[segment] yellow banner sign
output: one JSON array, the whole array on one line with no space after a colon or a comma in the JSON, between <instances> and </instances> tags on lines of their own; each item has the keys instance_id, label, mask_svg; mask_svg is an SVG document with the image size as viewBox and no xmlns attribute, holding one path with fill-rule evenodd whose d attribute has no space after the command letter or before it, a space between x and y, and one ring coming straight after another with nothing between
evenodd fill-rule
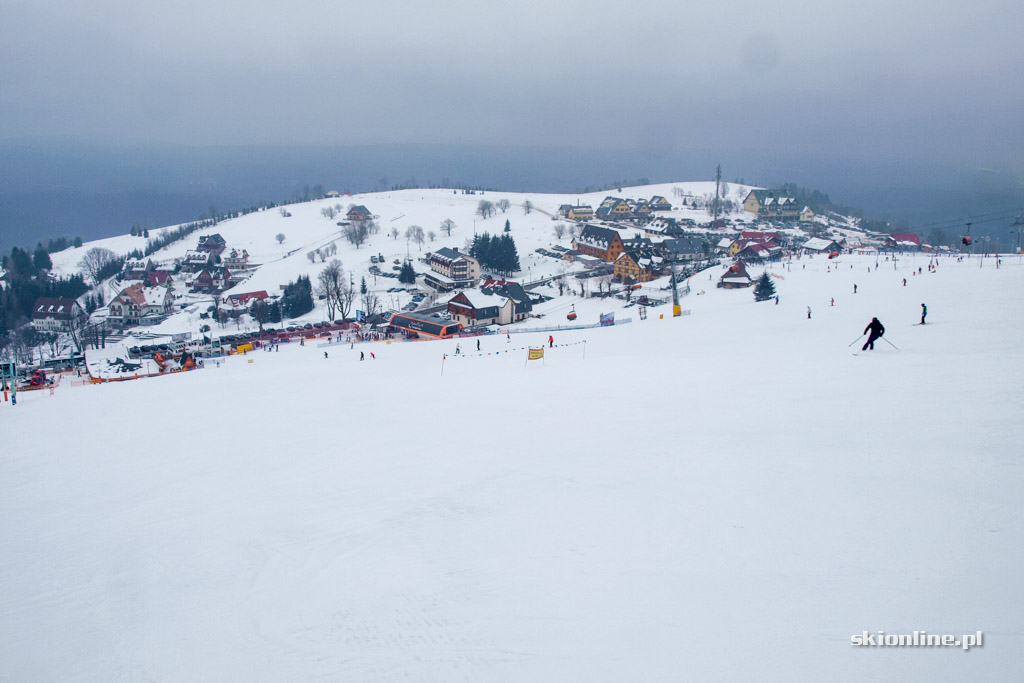
<instances>
[{"instance_id":1,"label":"yellow banner sign","mask_svg":"<svg viewBox=\"0 0 1024 683\"><path fill-rule=\"evenodd\" d=\"M531 347L528 351L528 360L533 360L542 359L544 356L544 347L536 348Z\"/></svg>"}]
</instances>

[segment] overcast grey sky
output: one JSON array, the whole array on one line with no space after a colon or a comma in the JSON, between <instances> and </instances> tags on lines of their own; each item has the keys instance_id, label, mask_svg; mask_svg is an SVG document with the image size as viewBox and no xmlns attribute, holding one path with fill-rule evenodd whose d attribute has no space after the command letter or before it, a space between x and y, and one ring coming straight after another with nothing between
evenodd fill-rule
<instances>
[{"instance_id":1,"label":"overcast grey sky","mask_svg":"<svg viewBox=\"0 0 1024 683\"><path fill-rule=\"evenodd\" d=\"M0 137L68 135L108 141L159 141L191 144L449 142L639 148L755 150L788 155L903 158L1020 170L1024 151L1024 3L1020 0L954 0L923 4L890 0L708 3L533 0L523 2L370 0L364 2L235 0L152 2L129 0L62 1L4 0L0 9Z\"/></svg>"}]
</instances>

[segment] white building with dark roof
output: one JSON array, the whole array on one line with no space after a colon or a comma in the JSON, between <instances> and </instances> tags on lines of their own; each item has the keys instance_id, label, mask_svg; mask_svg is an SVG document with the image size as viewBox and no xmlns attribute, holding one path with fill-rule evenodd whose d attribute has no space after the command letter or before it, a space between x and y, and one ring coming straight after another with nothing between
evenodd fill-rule
<instances>
[{"instance_id":1,"label":"white building with dark roof","mask_svg":"<svg viewBox=\"0 0 1024 683\"><path fill-rule=\"evenodd\" d=\"M67 328L74 319L85 317L85 313L75 299L63 298L41 297L34 303L31 317L33 326L40 332L53 333L58 333Z\"/></svg>"}]
</instances>

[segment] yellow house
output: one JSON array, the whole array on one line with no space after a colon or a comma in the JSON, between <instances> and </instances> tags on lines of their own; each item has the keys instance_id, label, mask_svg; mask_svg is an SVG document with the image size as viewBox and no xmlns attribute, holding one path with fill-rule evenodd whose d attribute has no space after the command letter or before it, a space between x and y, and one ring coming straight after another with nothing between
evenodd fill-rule
<instances>
[{"instance_id":1,"label":"yellow house","mask_svg":"<svg viewBox=\"0 0 1024 683\"><path fill-rule=\"evenodd\" d=\"M609 212L609 216L615 218L624 218L629 217L632 213L632 209L625 201L620 199L612 206Z\"/></svg>"},{"instance_id":2,"label":"yellow house","mask_svg":"<svg viewBox=\"0 0 1024 683\"><path fill-rule=\"evenodd\" d=\"M751 190L745 198L743 202L743 207L745 211L752 213L756 215L760 214L762 207L761 198L758 194L764 194L764 191L759 192L755 190Z\"/></svg>"},{"instance_id":3,"label":"yellow house","mask_svg":"<svg viewBox=\"0 0 1024 683\"><path fill-rule=\"evenodd\" d=\"M593 218L593 209L588 205L583 205L579 206L574 206L569 209L566 216L568 219L580 221L589 220Z\"/></svg>"},{"instance_id":4,"label":"yellow house","mask_svg":"<svg viewBox=\"0 0 1024 683\"><path fill-rule=\"evenodd\" d=\"M624 282L628 279L637 282L647 282L653 279L654 273L655 259L648 256L641 256L633 252L623 252L615 261L613 272L615 276Z\"/></svg>"},{"instance_id":5,"label":"yellow house","mask_svg":"<svg viewBox=\"0 0 1024 683\"><path fill-rule=\"evenodd\" d=\"M743 207L745 211L755 214L763 218L777 218L783 220L798 220L799 212L796 208L796 199L783 192L779 193L771 190L758 189L750 191L743 201Z\"/></svg>"},{"instance_id":6,"label":"yellow house","mask_svg":"<svg viewBox=\"0 0 1024 683\"><path fill-rule=\"evenodd\" d=\"M809 222L813 220L816 214L809 207L805 206L802 211L800 215L799 220L803 222Z\"/></svg>"}]
</instances>

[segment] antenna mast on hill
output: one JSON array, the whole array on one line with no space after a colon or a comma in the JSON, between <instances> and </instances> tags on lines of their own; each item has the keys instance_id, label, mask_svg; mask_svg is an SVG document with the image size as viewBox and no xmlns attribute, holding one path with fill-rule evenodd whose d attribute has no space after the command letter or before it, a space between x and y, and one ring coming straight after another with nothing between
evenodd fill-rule
<instances>
[{"instance_id":1,"label":"antenna mast on hill","mask_svg":"<svg viewBox=\"0 0 1024 683\"><path fill-rule=\"evenodd\" d=\"M714 211L713 218L715 227L717 227L717 223L719 211L719 189L721 177L721 168L719 163L716 170L716 188L713 211Z\"/></svg>"}]
</instances>

